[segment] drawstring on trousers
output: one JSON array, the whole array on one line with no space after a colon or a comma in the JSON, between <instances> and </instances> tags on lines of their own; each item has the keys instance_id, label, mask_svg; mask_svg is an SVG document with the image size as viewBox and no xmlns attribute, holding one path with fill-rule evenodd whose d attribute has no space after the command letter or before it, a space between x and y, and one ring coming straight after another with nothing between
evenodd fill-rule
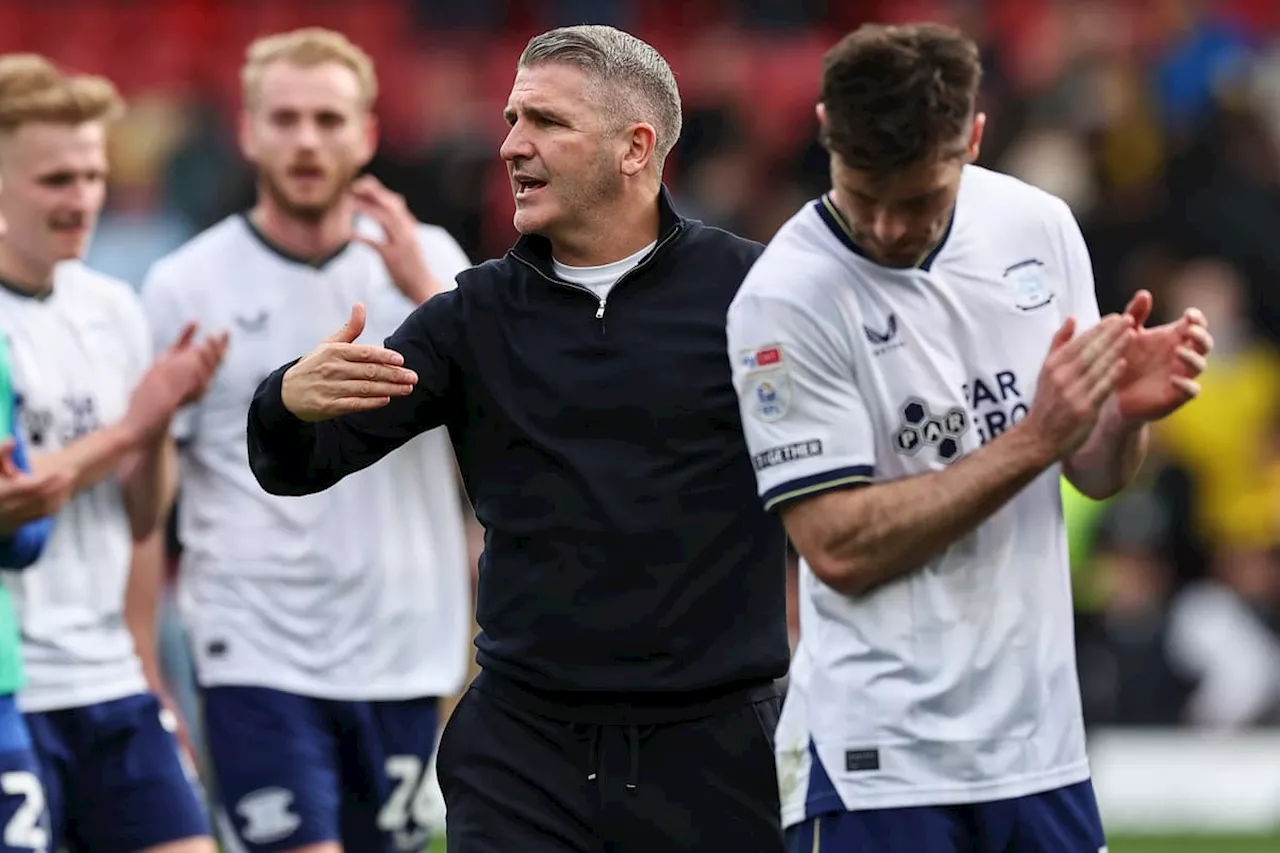
<instances>
[{"instance_id":1,"label":"drawstring on trousers","mask_svg":"<svg viewBox=\"0 0 1280 853\"><path fill-rule=\"evenodd\" d=\"M634 793L639 789L640 751L642 741L652 733L654 727L629 724L624 727L628 750L628 768L626 776L625 787L629 792ZM600 759L600 745L605 726L600 724L572 724L571 728L578 737L585 737L588 745L587 780L591 782L598 782Z\"/></svg>"}]
</instances>

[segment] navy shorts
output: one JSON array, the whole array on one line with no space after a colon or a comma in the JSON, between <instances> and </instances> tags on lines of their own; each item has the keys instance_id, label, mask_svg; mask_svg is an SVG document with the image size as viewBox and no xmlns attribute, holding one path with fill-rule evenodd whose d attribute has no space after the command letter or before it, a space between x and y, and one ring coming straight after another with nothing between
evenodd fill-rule
<instances>
[{"instance_id":1,"label":"navy shorts","mask_svg":"<svg viewBox=\"0 0 1280 853\"><path fill-rule=\"evenodd\" d=\"M1067 787L1018 798L967 805L914 807L844 812L818 816L788 829L787 838L790 853L970 853L1105 853L1106 842L1091 782L1086 781Z\"/></svg>"},{"instance_id":2,"label":"navy shorts","mask_svg":"<svg viewBox=\"0 0 1280 853\"><path fill-rule=\"evenodd\" d=\"M26 720L39 762L52 828L49 849L101 853L130 853L181 839L212 835L201 791L185 767L176 737L163 725L159 701L150 692L90 706L27 714Z\"/></svg>"},{"instance_id":3,"label":"navy shorts","mask_svg":"<svg viewBox=\"0 0 1280 853\"><path fill-rule=\"evenodd\" d=\"M40 768L24 721L12 695L0 696L0 853L47 853L50 849L50 824L43 785L39 777Z\"/></svg>"},{"instance_id":4,"label":"navy shorts","mask_svg":"<svg viewBox=\"0 0 1280 853\"><path fill-rule=\"evenodd\" d=\"M345 850L372 853L425 849L429 838L429 767L437 736L438 699L430 698L394 701L344 701L317 699L261 687L219 686L203 690L206 738L219 798L232 831L247 850L262 853L329 841L342 843Z\"/></svg>"}]
</instances>

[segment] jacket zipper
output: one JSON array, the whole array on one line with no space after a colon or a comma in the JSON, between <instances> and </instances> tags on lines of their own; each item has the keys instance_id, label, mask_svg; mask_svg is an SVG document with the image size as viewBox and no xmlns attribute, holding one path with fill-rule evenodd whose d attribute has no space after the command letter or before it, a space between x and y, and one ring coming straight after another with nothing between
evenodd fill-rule
<instances>
[{"instance_id":1,"label":"jacket zipper","mask_svg":"<svg viewBox=\"0 0 1280 853\"><path fill-rule=\"evenodd\" d=\"M603 321L606 310L608 297L598 297L589 287L561 280L547 274L534 263L513 250L512 257L531 269L544 279L550 283L585 293L597 302L597 309L594 316L596 320ZM646 258L618 279L608 293L613 292L625 281L649 265L658 254L660 250L682 231L682 226L677 225L659 242Z\"/></svg>"}]
</instances>

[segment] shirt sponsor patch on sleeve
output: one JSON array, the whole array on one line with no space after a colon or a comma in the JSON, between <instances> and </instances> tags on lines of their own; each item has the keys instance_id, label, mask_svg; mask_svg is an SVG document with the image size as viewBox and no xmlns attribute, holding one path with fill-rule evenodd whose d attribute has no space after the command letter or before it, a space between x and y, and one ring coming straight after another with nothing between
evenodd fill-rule
<instances>
[{"instance_id":1,"label":"shirt sponsor patch on sleeve","mask_svg":"<svg viewBox=\"0 0 1280 853\"><path fill-rule=\"evenodd\" d=\"M759 471L778 465L819 456L823 453L822 442L818 438L767 449L752 456L754 469Z\"/></svg>"},{"instance_id":2,"label":"shirt sponsor patch on sleeve","mask_svg":"<svg viewBox=\"0 0 1280 853\"><path fill-rule=\"evenodd\" d=\"M781 344L769 344L758 348L743 351L739 357L741 366L748 371L754 370L778 368L782 366L784 358L783 350Z\"/></svg>"}]
</instances>

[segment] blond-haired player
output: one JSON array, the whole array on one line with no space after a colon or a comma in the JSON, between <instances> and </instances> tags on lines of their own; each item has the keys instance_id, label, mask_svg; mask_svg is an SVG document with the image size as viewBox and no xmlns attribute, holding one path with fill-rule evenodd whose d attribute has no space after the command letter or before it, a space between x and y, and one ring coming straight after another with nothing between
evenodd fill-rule
<instances>
[{"instance_id":1,"label":"blond-haired player","mask_svg":"<svg viewBox=\"0 0 1280 853\"><path fill-rule=\"evenodd\" d=\"M214 850L203 805L183 770L176 741L165 726L123 615L135 547L155 534L171 489L167 433L174 411L202 393L225 351L225 335L195 345L190 327L154 362L144 311L131 286L89 270L80 260L106 196L106 128L124 107L112 84L103 78L67 75L38 55L0 57L0 213L9 226L0 243L0 330L11 342L13 386L19 403L18 432L28 447L35 472L57 471L74 484L71 498L57 512L43 555L27 573L5 576L19 617L26 682L19 695L37 757L42 786L24 788L25 808L14 815L3 835L30 849L132 853L199 853ZM47 799L48 831L36 822Z\"/></svg>"},{"instance_id":2,"label":"blond-haired player","mask_svg":"<svg viewBox=\"0 0 1280 853\"><path fill-rule=\"evenodd\" d=\"M253 851L372 852L425 848L428 830L430 761L437 734L437 697L457 692L464 677L470 631L469 588L463 522L451 451L444 430L436 430L323 495L282 499L263 492L249 468L245 426L250 399L263 376L345 321L354 302L364 306L349 333L380 343L422 302L454 284L453 277L470 263L446 231L414 221L401 199L370 178L356 178L374 152L376 79L371 60L341 34L321 29L306 29L260 39L249 47L243 77L242 150L258 171L258 200L252 210L226 218L156 264L143 288L158 343L167 344L188 321L232 329L228 359L203 400L180 417L176 431L184 460L178 531L184 547L178 598L192 641L220 801L239 841Z\"/></svg>"}]
</instances>

